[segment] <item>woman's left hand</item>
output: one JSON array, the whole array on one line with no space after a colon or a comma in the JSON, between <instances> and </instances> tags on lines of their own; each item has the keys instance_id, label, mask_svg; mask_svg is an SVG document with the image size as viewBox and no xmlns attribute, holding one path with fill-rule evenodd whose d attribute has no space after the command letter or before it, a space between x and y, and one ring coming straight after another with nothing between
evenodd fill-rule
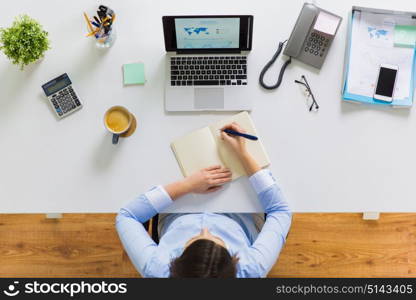
<instances>
[{"instance_id":1,"label":"woman's left hand","mask_svg":"<svg viewBox=\"0 0 416 300\"><path fill-rule=\"evenodd\" d=\"M217 165L218 166L212 166L201 170L189 176L184 179L184 184L187 185L189 192L203 194L207 193L214 192L220 189L223 184L230 182L232 178L232 174L230 170L221 166Z\"/></svg>"}]
</instances>

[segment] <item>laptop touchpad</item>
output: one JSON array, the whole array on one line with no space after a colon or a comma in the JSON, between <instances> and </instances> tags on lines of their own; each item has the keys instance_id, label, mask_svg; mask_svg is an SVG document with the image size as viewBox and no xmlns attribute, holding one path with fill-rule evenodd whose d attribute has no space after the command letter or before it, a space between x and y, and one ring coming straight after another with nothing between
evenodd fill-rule
<instances>
[{"instance_id":1,"label":"laptop touchpad","mask_svg":"<svg viewBox=\"0 0 416 300\"><path fill-rule=\"evenodd\" d=\"M194 100L194 108L197 109L207 110L211 109L215 110L216 109L223 109L224 107L224 89L222 88L195 88L194 91L195 91Z\"/></svg>"}]
</instances>

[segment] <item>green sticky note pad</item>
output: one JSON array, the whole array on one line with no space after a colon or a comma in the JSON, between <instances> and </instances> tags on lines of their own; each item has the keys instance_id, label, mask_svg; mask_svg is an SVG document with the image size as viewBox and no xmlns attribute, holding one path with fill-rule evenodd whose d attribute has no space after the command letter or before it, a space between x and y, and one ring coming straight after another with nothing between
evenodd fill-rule
<instances>
[{"instance_id":1,"label":"green sticky note pad","mask_svg":"<svg viewBox=\"0 0 416 300\"><path fill-rule=\"evenodd\" d=\"M132 63L130 64L124 64L123 66L124 80L124 84L127 85L144 84L146 80L145 81L144 64L142 63Z\"/></svg>"},{"instance_id":2,"label":"green sticky note pad","mask_svg":"<svg viewBox=\"0 0 416 300\"><path fill-rule=\"evenodd\" d=\"M396 25L394 31L394 46L397 47L402 47L413 48L415 47L416 39L416 26L402 25Z\"/></svg>"}]
</instances>

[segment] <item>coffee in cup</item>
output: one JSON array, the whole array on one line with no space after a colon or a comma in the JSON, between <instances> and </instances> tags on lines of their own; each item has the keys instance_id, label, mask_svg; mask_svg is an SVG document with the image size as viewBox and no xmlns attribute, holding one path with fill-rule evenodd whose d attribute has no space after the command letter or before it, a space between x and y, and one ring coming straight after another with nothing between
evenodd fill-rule
<instances>
[{"instance_id":1,"label":"coffee in cup","mask_svg":"<svg viewBox=\"0 0 416 300\"><path fill-rule=\"evenodd\" d=\"M126 133L131 128L134 118L134 116L125 108L121 106L113 106L105 113L104 120L105 125L108 130L113 133L112 142L113 144L117 144L120 136Z\"/></svg>"}]
</instances>

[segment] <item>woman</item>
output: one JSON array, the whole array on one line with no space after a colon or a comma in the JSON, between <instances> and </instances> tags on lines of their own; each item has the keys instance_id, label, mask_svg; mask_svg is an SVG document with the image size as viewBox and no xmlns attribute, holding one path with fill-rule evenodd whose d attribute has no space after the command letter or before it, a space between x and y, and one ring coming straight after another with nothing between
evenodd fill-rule
<instances>
[{"instance_id":1,"label":"woman","mask_svg":"<svg viewBox=\"0 0 416 300\"><path fill-rule=\"evenodd\" d=\"M274 264L284 244L291 222L291 212L269 170L262 170L246 148L245 138L229 135L221 130L221 137L240 159L249 177L250 182L267 215L264 223L264 214L227 214L211 213L167 214L160 216L159 231L160 243L156 244L149 236L142 224L164 209L181 196L190 193L209 193L219 190L223 184L231 181L232 174L229 170L219 166L213 166L202 170L182 180L163 186L158 186L141 195L121 209L116 219L116 228L127 253L137 270L145 277L195 277L206 278L245 277L265 277ZM223 127L241 132L245 132L238 124L233 123Z\"/></svg>"}]
</instances>

